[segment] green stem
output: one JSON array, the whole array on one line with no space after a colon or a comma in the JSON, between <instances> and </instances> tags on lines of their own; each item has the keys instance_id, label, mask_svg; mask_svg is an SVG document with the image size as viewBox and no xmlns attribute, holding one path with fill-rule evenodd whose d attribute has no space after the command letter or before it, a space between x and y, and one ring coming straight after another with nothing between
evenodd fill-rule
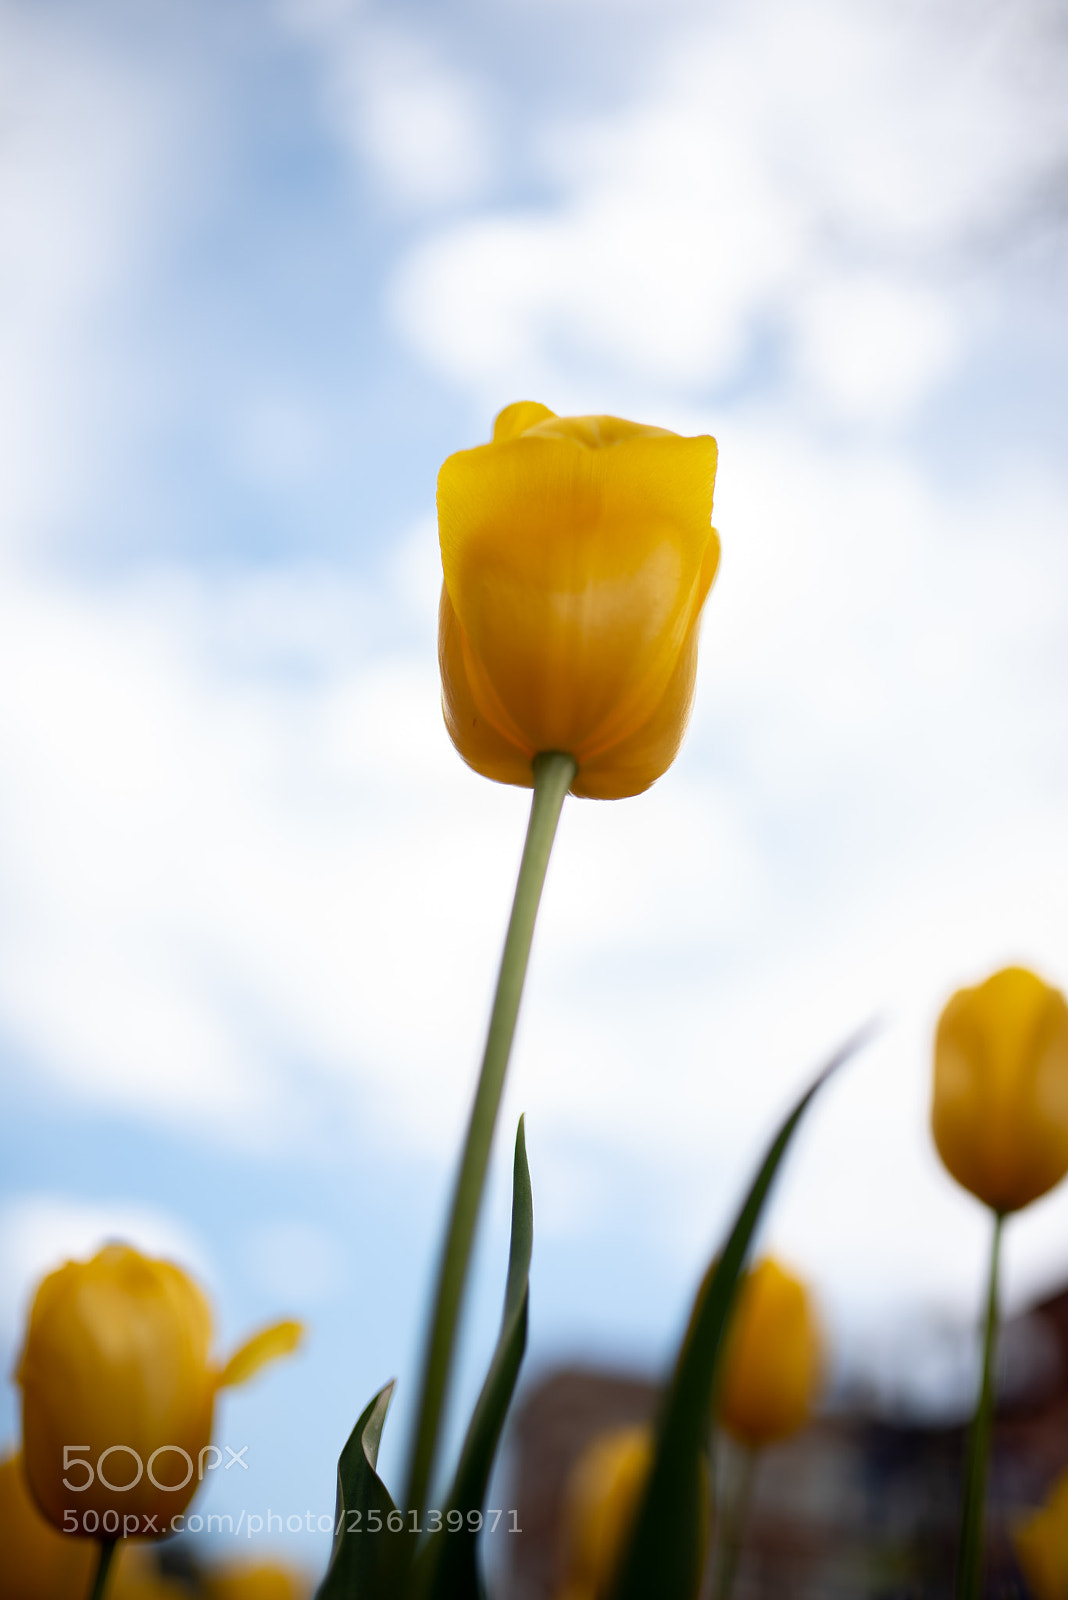
<instances>
[{"instance_id":1,"label":"green stem","mask_svg":"<svg viewBox=\"0 0 1068 1600\"><path fill-rule=\"evenodd\" d=\"M103 1600L106 1585L109 1572L116 1549L117 1541L113 1538L106 1538L100 1542L100 1552L94 1578L88 1596L88 1600Z\"/></svg>"},{"instance_id":2,"label":"green stem","mask_svg":"<svg viewBox=\"0 0 1068 1600\"><path fill-rule=\"evenodd\" d=\"M441 1256L423 1364L420 1400L412 1443L406 1492L401 1503L407 1510L423 1510L433 1468L459 1313L499 1106L514 1033L541 892L562 805L578 767L571 756L550 751L535 757L532 807L500 969L481 1070L470 1118Z\"/></svg>"},{"instance_id":3,"label":"green stem","mask_svg":"<svg viewBox=\"0 0 1068 1600\"><path fill-rule=\"evenodd\" d=\"M757 1461L757 1449L742 1446L737 1454L737 1470L728 1494L726 1485L721 1495L719 1525L716 1543L713 1600L730 1600L742 1547Z\"/></svg>"},{"instance_id":4,"label":"green stem","mask_svg":"<svg viewBox=\"0 0 1068 1600\"><path fill-rule=\"evenodd\" d=\"M967 1447L956 1585L956 1600L978 1600L982 1593L986 1481L994 1407L994 1377L997 1319L998 1271L1003 1215L996 1212L991 1251L984 1340L982 1378L977 1408Z\"/></svg>"}]
</instances>

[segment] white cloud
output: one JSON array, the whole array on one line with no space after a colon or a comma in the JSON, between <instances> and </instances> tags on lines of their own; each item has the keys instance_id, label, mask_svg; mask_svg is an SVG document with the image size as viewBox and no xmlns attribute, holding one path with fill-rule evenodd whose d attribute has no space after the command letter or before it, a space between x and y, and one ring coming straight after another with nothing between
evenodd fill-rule
<instances>
[{"instance_id":1,"label":"white cloud","mask_svg":"<svg viewBox=\"0 0 1068 1600\"><path fill-rule=\"evenodd\" d=\"M177 208L183 169L175 159L177 119L173 86L163 74L139 71L87 31L69 27L42 8L0 5L0 194L0 426L5 442L5 466L0 491L0 543L28 543L64 515L77 514L97 469L114 415L111 409L122 365L108 339L119 295L130 289ZM183 154L188 157L200 119L194 113L183 133Z\"/></svg>"},{"instance_id":2,"label":"white cloud","mask_svg":"<svg viewBox=\"0 0 1068 1600\"><path fill-rule=\"evenodd\" d=\"M256 1286L276 1302L291 1311L300 1312L329 1303L345 1293L350 1275L349 1263L338 1239L321 1227L291 1220L279 1220L261 1224L249 1232L245 1242L245 1253L248 1270Z\"/></svg>"},{"instance_id":3,"label":"white cloud","mask_svg":"<svg viewBox=\"0 0 1068 1600\"><path fill-rule=\"evenodd\" d=\"M489 174L488 135L475 89L454 74L447 74L439 64L421 58L407 45L389 41L362 52L359 63L352 62L349 87L353 102L354 122L350 136L389 196L414 205L433 205L464 200L482 189Z\"/></svg>"},{"instance_id":4,"label":"white cloud","mask_svg":"<svg viewBox=\"0 0 1068 1600\"><path fill-rule=\"evenodd\" d=\"M61 1084L67 1095L184 1123L226 1140L274 1143L315 1125L324 1093L352 1114L354 1095L399 1135L440 1151L442 1127L459 1123L469 1070L469 1040L482 1013L521 826L523 797L503 806L454 759L442 725L434 650L435 545L425 524L394 568L412 592L426 642L418 652L401 654L388 643L392 631L410 632L409 603L387 571L377 591L294 569L215 591L165 575L90 593L8 572L0 631L0 767L11 779L0 856L0 1023L9 1045Z\"/></svg>"},{"instance_id":5,"label":"white cloud","mask_svg":"<svg viewBox=\"0 0 1068 1600\"><path fill-rule=\"evenodd\" d=\"M282 24L297 35L318 38L320 34L350 21L364 9L364 0L277 0L273 10Z\"/></svg>"},{"instance_id":6,"label":"white cloud","mask_svg":"<svg viewBox=\"0 0 1068 1600\"><path fill-rule=\"evenodd\" d=\"M361 174L369 175L381 195L392 205L419 210L457 204L480 194L493 174L492 141L485 90L472 78L453 66L412 30L388 27L363 14L360 6L315 3L283 6L277 13L286 28L311 46L319 57L324 105L330 124Z\"/></svg>"},{"instance_id":7,"label":"white cloud","mask_svg":"<svg viewBox=\"0 0 1068 1600\"><path fill-rule=\"evenodd\" d=\"M250 398L234 421L233 458L241 474L254 484L274 490L305 486L323 465L323 421L312 404L302 403L292 395L261 392Z\"/></svg>"},{"instance_id":8,"label":"white cloud","mask_svg":"<svg viewBox=\"0 0 1068 1600\"><path fill-rule=\"evenodd\" d=\"M8 1347L17 1341L39 1281L69 1260L87 1260L108 1242L128 1243L146 1254L175 1261L203 1281L210 1276L202 1244L182 1223L150 1206L123 1204L91 1204L52 1194L30 1194L9 1200L0 1211L0 1337Z\"/></svg>"},{"instance_id":9,"label":"white cloud","mask_svg":"<svg viewBox=\"0 0 1068 1600\"><path fill-rule=\"evenodd\" d=\"M800 371L834 414L883 421L907 415L952 368L959 349L958 316L947 297L894 282L872 278L825 284L801 306L798 321L798 355Z\"/></svg>"},{"instance_id":10,"label":"white cloud","mask_svg":"<svg viewBox=\"0 0 1068 1600\"><path fill-rule=\"evenodd\" d=\"M986 238L1048 181L1068 129L1052 74L1023 76L1031 55L1015 38L989 49L996 22L950 6L922 13L820 0L801 8L765 0L721 9L714 24L675 15L654 43L641 87L620 109L539 131L544 170L558 192L555 203L537 210L502 207L428 233L398 270L390 301L398 327L429 361L482 396L569 390L598 371L604 383L695 393L742 377L760 341L798 346L800 370L836 410L894 421L948 374L963 343L961 297L930 269L950 251Z\"/></svg>"}]
</instances>

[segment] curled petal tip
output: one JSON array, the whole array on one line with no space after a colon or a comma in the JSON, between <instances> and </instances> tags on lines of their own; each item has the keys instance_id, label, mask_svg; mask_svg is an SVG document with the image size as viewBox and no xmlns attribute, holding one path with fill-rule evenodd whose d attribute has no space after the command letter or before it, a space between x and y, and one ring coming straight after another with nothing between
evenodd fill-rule
<instances>
[{"instance_id":1,"label":"curled petal tip","mask_svg":"<svg viewBox=\"0 0 1068 1600\"><path fill-rule=\"evenodd\" d=\"M519 401L511 404L503 409L495 419L492 439L495 444L517 437L537 424L554 418L556 414L540 403L529 401Z\"/></svg>"},{"instance_id":2,"label":"curled petal tip","mask_svg":"<svg viewBox=\"0 0 1068 1600\"><path fill-rule=\"evenodd\" d=\"M281 1321L257 1332L232 1354L219 1377L219 1387L229 1387L244 1384L264 1366L292 1353L299 1347L304 1335L303 1325L298 1321L290 1319Z\"/></svg>"}]
</instances>

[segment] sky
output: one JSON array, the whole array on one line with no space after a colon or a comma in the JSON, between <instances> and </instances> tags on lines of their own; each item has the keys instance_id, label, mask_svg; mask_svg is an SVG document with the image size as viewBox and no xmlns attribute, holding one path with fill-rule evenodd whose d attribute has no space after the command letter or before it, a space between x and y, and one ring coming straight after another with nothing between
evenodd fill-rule
<instances>
[{"instance_id":1,"label":"sky","mask_svg":"<svg viewBox=\"0 0 1068 1600\"><path fill-rule=\"evenodd\" d=\"M400 1379L381 1459L388 1482L399 1477L429 1271L476 1069L529 801L466 770L443 731L437 678L435 476L446 454L487 439L496 410L518 398L717 435L722 569L706 609L694 718L679 761L647 795L620 803L567 801L543 903L472 1285L451 1435L480 1380L504 1292L511 1138L525 1111L536 1215L528 1380L570 1358L661 1370L677 1341L694 1288L771 1130L811 1071L854 1027L878 1015L880 1035L824 1092L793 1150L761 1239L809 1279L822 1309L837 1392L928 1415L966 1405L989 1219L940 1169L927 1128L932 1028L949 993L1012 960L1068 984L1068 385L1065 25L1054 4L815 0L278 0L0 0L0 1140L0 1343L13 1366L29 1294L40 1273L117 1235L189 1264L213 1294L222 1351L255 1324L293 1313L309 1324L305 1353L226 1401L218 1437L249 1446L250 1471L210 1483L204 1509L332 1509L335 1454L373 1391ZM1011 1311L1068 1282L1068 1193L1054 1193L1008 1228L1004 1293ZM307 1532L281 1540L295 1560L321 1562L325 1541ZM17 1439L17 1395L6 1386L3 1429Z\"/></svg>"}]
</instances>

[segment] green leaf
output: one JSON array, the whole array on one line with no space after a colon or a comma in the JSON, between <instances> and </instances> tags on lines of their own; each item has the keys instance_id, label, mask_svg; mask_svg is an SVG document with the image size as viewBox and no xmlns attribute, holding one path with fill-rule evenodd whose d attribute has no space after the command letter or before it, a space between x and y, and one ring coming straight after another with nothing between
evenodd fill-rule
<instances>
[{"instance_id":1,"label":"green leaf","mask_svg":"<svg viewBox=\"0 0 1068 1600\"><path fill-rule=\"evenodd\" d=\"M389 1514L394 1513L394 1530L400 1514L376 1471L379 1444L394 1385L392 1381L377 1393L358 1420L339 1458L333 1547L329 1566L315 1600L394 1600L398 1562L403 1560L404 1535L389 1528Z\"/></svg>"},{"instance_id":2,"label":"green leaf","mask_svg":"<svg viewBox=\"0 0 1068 1600\"><path fill-rule=\"evenodd\" d=\"M851 1038L834 1055L793 1108L772 1143L736 1219L722 1254L712 1262L702 1281L660 1415L653 1464L614 1589L612 1600L694 1600L700 1584L703 1553L704 1492L702 1465L711 1420L716 1377L726 1326L755 1228L788 1145L806 1109L827 1078L865 1043L872 1032L870 1026Z\"/></svg>"},{"instance_id":3,"label":"green leaf","mask_svg":"<svg viewBox=\"0 0 1068 1600\"><path fill-rule=\"evenodd\" d=\"M431 1538L421 1555L416 1592L433 1600L479 1600L483 1592L477 1565L477 1533L468 1521L483 1510L489 1479L526 1345L529 1291L529 1274L533 1237L532 1198L525 1146L524 1120L520 1118L515 1146L510 1254L503 1316L498 1340L487 1375L471 1419L448 1500L448 1511L462 1513L463 1527L454 1533L446 1526Z\"/></svg>"}]
</instances>

